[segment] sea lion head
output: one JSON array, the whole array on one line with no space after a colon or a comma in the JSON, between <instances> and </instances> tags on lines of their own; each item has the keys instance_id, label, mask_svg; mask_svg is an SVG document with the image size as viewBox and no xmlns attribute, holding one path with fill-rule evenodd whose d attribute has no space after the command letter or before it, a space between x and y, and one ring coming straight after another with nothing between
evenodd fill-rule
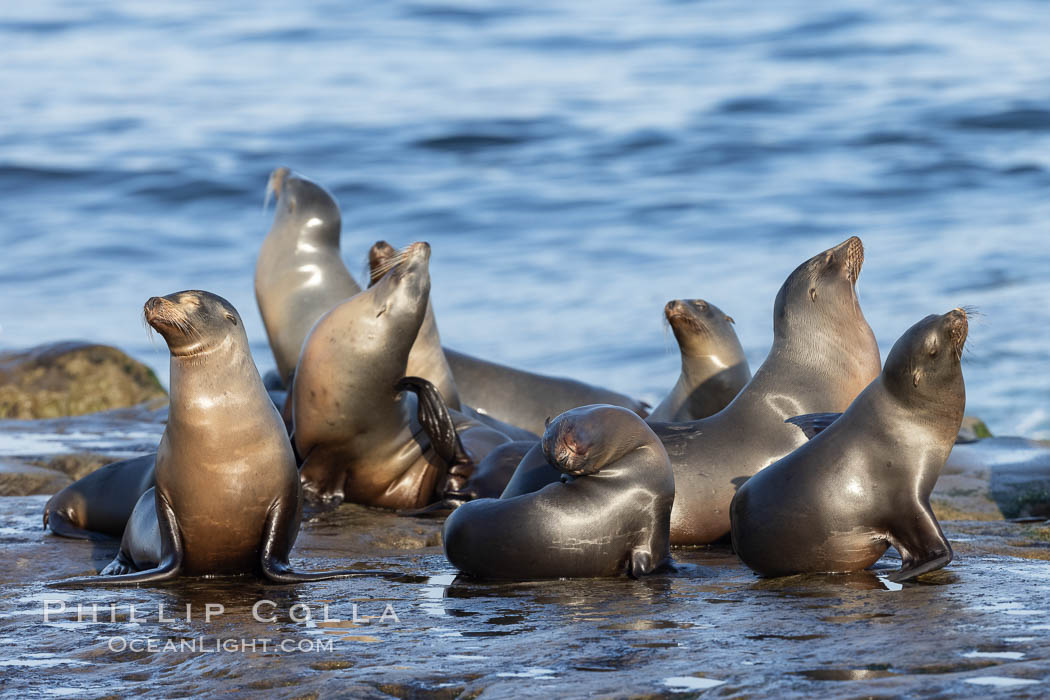
<instances>
[{"instance_id":1,"label":"sea lion head","mask_svg":"<svg viewBox=\"0 0 1050 700\"><path fill-rule=\"evenodd\" d=\"M319 244L339 247L341 227L341 214L335 199L325 188L295 173L285 166L272 171L267 184L266 203L272 197L276 197L276 212L271 232L278 231L293 236L300 247Z\"/></svg>"},{"instance_id":2,"label":"sea lion head","mask_svg":"<svg viewBox=\"0 0 1050 700\"><path fill-rule=\"evenodd\" d=\"M570 409L548 423L541 441L541 446L548 463L563 473L575 477L596 474L606 465L618 459L637 444L632 440L629 427L637 421L637 416L626 408L608 405L593 405Z\"/></svg>"},{"instance_id":3,"label":"sea lion head","mask_svg":"<svg viewBox=\"0 0 1050 700\"><path fill-rule=\"evenodd\" d=\"M728 335L733 335L728 326L735 323L733 319L724 313L717 307L702 299L681 299L668 302L665 306L665 317L673 331L682 353L686 355L711 354L710 342Z\"/></svg>"},{"instance_id":4,"label":"sea lion head","mask_svg":"<svg viewBox=\"0 0 1050 700\"><path fill-rule=\"evenodd\" d=\"M362 295L371 300L377 322L389 329L388 333L409 334L414 338L424 318L429 298L430 285L429 262L431 249L427 242L417 242L397 252L388 271ZM412 343L408 342L405 350L406 354Z\"/></svg>"},{"instance_id":5,"label":"sea lion head","mask_svg":"<svg viewBox=\"0 0 1050 700\"><path fill-rule=\"evenodd\" d=\"M370 281L369 286L373 286L396 264L399 253L391 244L384 240L381 240L374 243L369 252L368 260Z\"/></svg>"},{"instance_id":6,"label":"sea lion head","mask_svg":"<svg viewBox=\"0 0 1050 700\"><path fill-rule=\"evenodd\" d=\"M173 356L186 357L199 355L215 347L232 334L244 337L243 325L238 312L227 300L208 292L197 290L187 290L160 297L152 297L144 304L144 317L146 322L164 338Z\"/></svg>"},{"instance_id":7,"label":"sea lion head","mask_svg":"<svg viewBox=\"0 0 1050 700\"><path fill-rule=\"evenodd\" d=\"M935 405L947 407L955 402L946 400L957 395L960 399L957 406L960 416L965 400L965 391L961 368L961 358L968 331L968 318L965 310L957 308L941 315L929 315L908 329L893 346L888 355L883 372L883 380L890 392L901 399L910 400L920 396Z\"/></svg>"},{"instance_id":8,"label":"sea lion head","mask_svg":"<svg viewBox=\"0 0 1050 700\"><path fill-rule=\"evenodd\" d=\"M430 287L429 264L431 249L427 242L415 242L397 254L396 261L376 286L381 287L385 285L386 289L386 295L416 300L422 297L425 303L428 297Z\"/></svg>"},{"instance_id":9,"label":"sea lion head","mask_svg":"<svg viewBox=\"0 0 1050 700\"><path fill-rule=\"evenodd\" d=\"M835 330L859 318L863 320L856 294L855 286L864 260L864 247L859 237L854 236L840 244L817 255L798 266L789 276L777 294L774 310L774 333L779 337L794 333L805 333L823 329Z\"/></svg>"}]
</instances>

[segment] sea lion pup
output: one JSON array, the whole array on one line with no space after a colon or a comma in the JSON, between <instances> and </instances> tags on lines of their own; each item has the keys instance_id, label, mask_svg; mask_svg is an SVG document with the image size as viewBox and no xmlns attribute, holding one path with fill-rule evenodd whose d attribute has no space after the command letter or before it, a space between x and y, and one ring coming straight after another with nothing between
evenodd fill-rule
<instances>
[{"instance_id":1,"label":"sea lion pup","mask_svg":"<svg viewBox=\"0 0 1050 700\"><path fill-rule=\"evenodd\" d=\"M960 360L967 333L967 315L961 308L942 315L930 315L910 328L892 347L882 372L840 416L824 414L788 419L809 434L819 431L809 442L753 477L739 489L731 505L733 547L744 563L764 577L813 572L847 572L865 569L875 563L891 545L902 557L901 568L888 577L900 582L947 565L953 553L930 507L929 496L953 446L964 414L965 390Z\"/></svg>"},{"instance_id":2,"label":"sea lion pup","mask_svg":"<svg viewBox=\"0 0 1050 700\"><path fill-rule=\"evenodd\" d=\"M661 442L640 417L623 407L600 405L575 408L552 420L542 438L543 453L562 476L562 480L513 499L480 499L463 504L450 515L444 526L444 546L447 559L462 573L477 577L519 579L615 576L625 571L634 578L671 564L669 545L669 515L675 492L673 473Z\"/></svg>"},{"instance_id":3,"label":"sea lion pup","mask_svg":"<svg viewBox=\"0 0 1050 700\"><path fill-rule=\"evenodd\" d=\"M286 388L291 386L289 376L295 368L303 342L316 320L338 303L361 291L340 257L341 214L333 196L319 185L282 167L273 171L267 185L267 201L272 193L276 198L276 211L274 221L260 249L255 268L255 295L281 380Z\"/></svg>"},{"instance_id":4,"label":"sea lion pup","mask_svg":"<svg viewBox=\"0 0 1050 700\"><path fill-rule=\"evenodd\" d=\"M751 378L749 366L740 342L732 326L735 321L714 305L701 299L671 300L665 307L665 316L673 331L681 352L681 374L671 391L647 418L647 422L683 422L701 419L719 412L735 397Z\"/></svg>"},{"instance_id":5,"label":"sea lion pup","mask_svg":"<svg viewBox=\"0 0 1050 700\"><path fill-rule=\"evenodd\" d=\"M147 322L164 337L170 351L170 412L156 458L155 487L142 494L128 521L117 557L96 577L63 580L61 584L126 584L164 581L182 575L215 575L256 573L275 583L302 582L379 572L343 571L304 573L292 571L287 560L300 526L302 494L291 445L251 357L243 325L235 309L226 300L204 291L186 291L147 300L144 311Z\"/></svg>"},{"instance_id":6,"label":"sea lion pup","mask_svg":"<svg viewBox=\"0 0 1050 700\"><path fill-rule=\"evenodd\" d=\"M294 442L302 458L301 477L308 494L332 504L347 500L357 503L395 509L419 508L441 498L448 481L449 451L433 444L434 426L426 424L430 401L437 401L438 391L425 395L427 403L421 404L415 395L400 390L417 388L419 382L403 384L409 353L425 316L430 286L428 266L431 247L423 242L413 244L398 263L374 286L342 302L318 320L303 346L293 383ZM459 416L451 432L453 439L458 431L463 460L480 460L488 451L509 438Z\"/></svg>"},{"instance_id":7,"label":"sea lion pup","mask_svg":"<svg viewBox=\"0 0 1050 700\"><path fill-rule=\"evenodd\" d=\"M725 409L706 419L684 423L660 423L650 424L667 449L674 471L677 491L671 518L671 545L709 544L730 533L729 506L737 487L752 475L793 451L807 440L801 432L783 421L797 414L842 411L880 371L880 358L875 338L860 309L854 287L864 258L861 239L854 237L804 262L791 273L778 292L774 308L774 340L769 355L744 389ZM524 455L502 497L512 497L558 478L535 448Z\"/></svg>"},{"instance_id":8,"label":"sea lion pup","mask_svg":"<svg viewBox=\"0 0 1050 700\"><path fill-rule=\"evenodd\" d=\"M445 357L431 303L428 299L424 321L411 348L406 371L407 375L426 379L437 387L446 406L454 412L488 426L516 440L538 441L539 435L488 416L461 402L454 378ZM385 241L377 241L369 251L370 286L374 285L391 269L401 261L404 251L398 251Z\"/></svg>"}]
</instances>

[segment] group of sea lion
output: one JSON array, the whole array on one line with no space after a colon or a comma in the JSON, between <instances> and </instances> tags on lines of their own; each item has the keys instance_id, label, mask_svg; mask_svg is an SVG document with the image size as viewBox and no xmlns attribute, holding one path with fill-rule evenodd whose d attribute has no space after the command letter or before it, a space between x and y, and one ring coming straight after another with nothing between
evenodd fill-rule
<instances>
[{"instance_id":1,"label":"group of sea lion","mask_svg":"<svg viewBox=\"0 0 1050 700\"><path fill-rule=\"evenodd\" d=\"M870 567L891 545L900 552L903 566L890 577L901 581L946 565L953 554L929 506L929 497L960 427L966 398L960 364L968 318L961 308L920 320L899 339L881 369L878 347L858 304L856 285L865 254L855 236L796 267L774 299L773 348L752 377L730 317L703 299L671 301L664 310L682 353L682 372L667 396L648 416L645 403L600 387L507 367L443 347L430 300L429 245L420 241L400 250L380 240L369 251L370 285L362 291L340 258L340 209L326 189L281 167L270 176L266 198L276 197L276 215L256 262L255 293L278 369L265 385L251 357L240 317L227 301L203 291L186 291L147 301L144 316L171 349L171 412L157 454L106 466L55 495L45 507L44 524L61 536L122 536L120 552L100 576L74 579L76 583L138 583L188 575L254 573L278 583L387 572L357 570L299 574L288 567L305 497L330 506L346 501L415 514L445 513L444 546L447 559L464 574L496 578L639 576L672 566L671 545L707 545L729 536L742 561L761 575L853 571Z\"/></svg>"}]
</instances>

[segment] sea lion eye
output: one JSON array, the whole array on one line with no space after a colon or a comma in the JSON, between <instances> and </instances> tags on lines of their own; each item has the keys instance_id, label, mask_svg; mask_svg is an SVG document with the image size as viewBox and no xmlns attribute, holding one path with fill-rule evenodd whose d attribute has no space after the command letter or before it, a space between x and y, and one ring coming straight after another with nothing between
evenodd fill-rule
<instances>
[{"instance_id":1,"label":"sea lion eye","mask_svg":"<svg viewBox=\"0 0 1050 700\"><path fill-rule=\"evenodd\" d=\"M233 325L237 326L237 321L235 316L229 313L225 314L226 319L230 321Z\"/></svg>"},{"instance_id":2,"label":"sea lion eye","mask_svg":"<svg viewBox=\"0 0 1050 700\"><path fill-rule=\"evenodd\" d=\"M816 302L817 296L817 292L815 287L811 287L809 291L810 296L812 301Z\"/></svg>"}]
</instances>

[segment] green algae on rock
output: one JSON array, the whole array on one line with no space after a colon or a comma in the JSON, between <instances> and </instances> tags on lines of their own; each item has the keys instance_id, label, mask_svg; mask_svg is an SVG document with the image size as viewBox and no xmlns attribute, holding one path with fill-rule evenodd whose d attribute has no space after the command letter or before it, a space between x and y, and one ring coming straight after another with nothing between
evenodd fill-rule
<instances>
[{"instance_id":1,"label":"green algae on rock","mask_svg":"<svg viewBox=\"0 0 1050 700\"><path fill-rule=\"evenodd\" d=\"M73 341L68 341L38 346L24 351L8 351L0 353L0 418L32 419L79 415L139 404L157 398L166 397L166 392L151 369L112 346Z\"/></svg>"}]
</instances>

